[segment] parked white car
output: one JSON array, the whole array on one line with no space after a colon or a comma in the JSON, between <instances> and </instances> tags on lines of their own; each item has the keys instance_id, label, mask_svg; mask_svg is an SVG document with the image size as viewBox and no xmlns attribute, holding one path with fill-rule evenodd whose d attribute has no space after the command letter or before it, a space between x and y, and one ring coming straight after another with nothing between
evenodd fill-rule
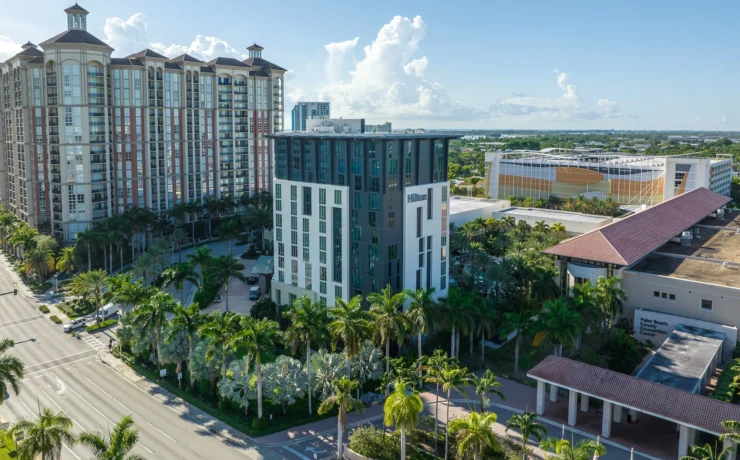
<instances>
[{"instance_id":1,"label":"parked white car","mask_svg":"<svg viewBox=\"0 0 740 460\"><path fill-rule=\"evenodd\" d=\"M84 327L88 319L84 318L75 318L77 319L73 319L69 322L63 325L63 331L66 333L78 328Z\"/></svg>"},{"instance_id":2,"label":"parked white car","mask_svg":"<svg viewBox=\"0 0 740 460\"><path fill-rule=\"evenodd\" d=\"M120 310L120 306L116 304L110 303L101 308L93 317L93 320L102 321L106 320L118 314Z\"/></svg>"}]
</instances>

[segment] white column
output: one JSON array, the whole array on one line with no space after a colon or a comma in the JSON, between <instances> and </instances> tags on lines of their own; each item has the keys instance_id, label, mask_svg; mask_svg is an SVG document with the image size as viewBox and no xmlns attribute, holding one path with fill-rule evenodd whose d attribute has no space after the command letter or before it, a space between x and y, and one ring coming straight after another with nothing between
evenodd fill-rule
<instances>
[{"instance_id":1,"label":"white column","mask_svg":"<svg viewBox=\"0 0 740 460\"><path fill-rule=\"evenodd\" d=\"M581 394L580 410L583 412L588 412L589 402L589 396L584 394Z\"/></svg>"},{"instance_id":2,"label":"white column","mask_svg":"<svg viewBox=\"0 0 740 460\"><path fill-rule=\"evenodd\" d=\"M557 402L558 400L558 387L555 385L551 384L550 387L550 401L553 402Z\"/></svg>"},{"instance_id":3,"label":"white column","mask_svg":"<svg viewBox=\"0 0 740 460\"><path fill-rule=\"evenodd\" d=\"M612 403L604 401L603 405L602 428L602 438L609 438L611 433L612 409Z\"/></svg>"},{"instance_id":4,"label":"white column","mask_svg":"<svg viewBox=\"0 0 740 460\"><path fill-rule=\"evenodd\" d=\"M732 441L728 439L724 439L726 440L723 443L723 449L731 448L733 449L729 454L725 460L736 460L737 456L737 445Z\"/></svg>"},{"instance_id":5,"label":"white column","mask_svg":"<svg viewBox=\"0 0 740 460\"><path fill-rule=\"evenodd\" d=\"M616 405L614 405L613 410L613 421L616 423L620 423L622 418L622 406Z\"/></svg>"},{"instance_id":6,"label":"white column","mask_svg":"<svg viewBox=\"0 0 740 460\"><path fill-rule=\"evenodd\" d=\"M575 426L577 418L578 404L577 402L578 398L578 393L574 390L570 389L569 392L568 420L569 426Z\"/></svg>"},{"instance_id":7,"label":"white column","mask_svg":"<svg viewBox=\"0 0 740 460\"><path fill-rule=\"evenodd\" d=\"M689 446L692 444L694 436L694 430L684 425L679 425L679 434L678 457L679 460L684 457L688 455Z\"/></svg>"},{"instance_id":8,"label":"white column","mask_svg":"<svg viewBox=\"0 0 740 460\"><path fill-rule=\"evenodd\" d=\"M537 415L543 415L545 412L545 387L546 385L544 381L538 380L537 383L537 392L536 407L536 411Z\"/></svg>"}]
</instances>

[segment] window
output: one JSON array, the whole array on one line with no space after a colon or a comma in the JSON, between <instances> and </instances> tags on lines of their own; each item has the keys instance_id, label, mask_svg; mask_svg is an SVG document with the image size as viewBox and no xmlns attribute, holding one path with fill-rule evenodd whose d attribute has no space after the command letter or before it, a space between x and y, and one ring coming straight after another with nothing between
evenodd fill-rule
<instances>
[{"instance_id":1,"label":"window","mask_svg":"<svg viewBox=\"0 0 740 460\"><path fill-rule=\"evenodd\" d=\"M303 218L303 230L304 232L308 232L310 231L309 226L309 219L307 218Z\"/></svg>"},{"instance_id":2,"label":"window","mask_svg":"<svg viewBox=\"0 0 740 460\"><path fill-rule=\"evenodd\" d=\"M675 294L669 294L669 300L674 300L676 299Z\"/></svg>"},{"instance_id":3,"label":"window","mask_svg":"<svg viewBox=\"0 0 740 460\"><path fill-rule=\"evenodd\" d=\"M432 218L432 196L433 190L432 188L428 188L427 195L427 220L433 219Z\"/></svg>"},{"instance_id":4,"label":"window","mask_svg":"<svg viewBox=\"0 0 740 460\"><path fill-rule=\"evenodd\" d=\"M359 192L355 192L354 195L354 207L357 209L361 209L362 207L362 194Z\"/></svg>"},{"instance_id":5,"label":"window","mask_svg":"<svg viewBox=\"0 0 740 460\"><path fill-rule=\"evenodd\" d=\"M311 209L312 205L311 201L311 188L309 187L303 187L303 214L306 215L311 215Z\"/></svg>"},{"instance_id":6,"label":"window","mask_svg":"<svg viewBox=\"0 0 740 460\"><path fill-rule=\"evenodd\" d=\"M279 228L280 227L282 227L282 215L280 214L276 214L275 222L275 226Z\"/></svg>"},{"instance_id":7,"label":"window","mask_svg":"<svg viewBox=\"0 0 740 460\"><path fill-rule=\"evenodd\" d=\"M326 218L326 206L320 206L319 209L320 212L320 216L319 216L321 220L325 220Z\"/></svg>"},{"instance_id":8,"label":"window","mask_svg":"<svg viewBox=\"0 0 740 460\"><path fill-rule=\"evenodd\" d=\"M341 192L340 190L336 190L335 192L334 190L334 204L339 205L343 204L342 203L342 197Z\"/></svg>"},{"instance_id":9,"label":"window","mask_svg":"<svg viewBox=\"0 0 740 460\"><path fill-rule=\"evenodd\" d=\"M388 258L389 260L396 259L398 256L398 248L397 244L393 244L388 247Z\"/></svg>"},{"instance_id":10,"label":"window","mask_svg":"<svg viewBox=\"0 0 740 460\"><path fill-rule=\"evenodd\" d=\"M423 212L423 208L421 207L417 207L416 209L417 211L416 215L417 213L416 219L417 223L416 228L417 226L417 237L421 237L422 235L422 230Z\"/></svg>"},{"instance_id":11,"label":"window","mask_svg":"<svg viewBox=\"0 0 740 460\"><path fill-rule=\"evenodd\" d=\"M654 297L660 297L660 292L658 291L654 291L654 294L653 292Z\"/></svg>"},{"instance_id":12,"label":"window","mask_svg":"<svg viewBox=\"0 0 740 460\"><path fill-rule=\"evenodd\" d=\"M583 284L591 281L587 278L579 277L575 276L574 279L574 284L577 285Z\"/></svg>"},{"instance_id":13,"label":"window","mask_svg":"<svg viewBox=\"0 0 740 460\"><path fill-rule=\"evenodd\" d=\"M281 184L276 184L275 187L275 197L278 199L282 198L281 197Z\"/></svg>"},{"instance_id":14,"label":"window","mask_svg":"<svg viewBox=\"0 0 740 460\"><path fill-rule=\"evenodd\" d=\"M667 299L668 297L667 293L661 293L661 297L664 299Z\"/></svg>"},{"instance_id":15,"label":"window","mask_svg":"<svg viewBox=\"0 0 740 460\"><path fill-rule=\"evenodd\" d=\"M320 293L322 294L326 294L327 290L327 286L326 282L322 281L320 283Z\"/></svg>"},{"instance_id":16,"label":"window","mask_svg":"<svg viewBox=\"0 0 740 460\"><path fill-rule=\"evenodd\" d=\"M325 205L326 203L326 190L322 188L323 189L319 189L319 204L321 205Z\"/></svg>"},{"instance_id":17,"label":"window","mask_svg":"<svg viewBox=\"0 0 740 460\"><path fill-rule=\"evenodd\" d=\"M701 309L711 311L713 308L713 301L711 300L702 299L701 302Z\"/></svg>"},{"instance_id":18,"label":"window","mask_svg":"<svg viewBox=\"0 0 740 460\"><path fill-rule=\"evenodd\" d=\"M342 287L340 286L335 286L335 297L342 298Z\"/></svg>"},{"instance_id":19,"label":"window","mask_svg":"<svg viewBox=\"0 0 740 460\"><path fill-rule=\"evenodd\" d=\"M320 267L320 281L326 281L327 275L327 271L326 267Z\"/></svg>"},{"instance_id":20,"label":"window","mask_svg":"<svg viewBox=\"0 0 740 460\"><path fill-rule=\"evenodd\" d=\"M326 233L326 221L323 220L319 222L319 229L320 233Z\"/></svg>"},{"instance_id":21,"label":"window","mask_svg":"<svg viewBox=\"0 0 740 460\"><path fill-rule=\"evenodd\" d=\"M297 186L293 185L292 184L290 188L291 190L291 200L293 201L297 200Z\"/></svg>"}]
</instances>

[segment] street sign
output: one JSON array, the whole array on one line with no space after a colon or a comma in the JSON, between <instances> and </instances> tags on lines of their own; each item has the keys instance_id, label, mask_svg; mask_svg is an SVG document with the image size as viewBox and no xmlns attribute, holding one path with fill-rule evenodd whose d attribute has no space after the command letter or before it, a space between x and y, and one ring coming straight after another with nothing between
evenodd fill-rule
<instances>
[{"instance_id":1,"label":"street sign","mask_svg":"<svg viewBox=\"0 0 740 460\"><path fill-rule=\"evenodd\" d=\"M166 369L161 369L160 372L160 378L164 378L165 377L167 373Z\"/></svg>"}]
</instances>

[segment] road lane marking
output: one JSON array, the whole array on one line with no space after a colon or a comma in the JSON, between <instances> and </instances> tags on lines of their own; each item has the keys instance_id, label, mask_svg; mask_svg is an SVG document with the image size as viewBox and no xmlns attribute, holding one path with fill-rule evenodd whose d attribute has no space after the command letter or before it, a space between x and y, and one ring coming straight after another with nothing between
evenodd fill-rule
<instances>
[{"instance_id":1,"label":"road lane marking","mask_svg":"<svg viewBox=\"0 0 740 460\"><path fill-rule=\"evenodd\" d=\"M36 314L38 315L27 316L29 317L18 318L16 319L3 322L0 322L0 326L4 325L8 325L10 323L15 323L32 318L42 318L45 316L41 314Z\"/></svg>"},{"instance_id":2,"label":"road lane marking","mask_svg":"<svg viewBox=\"0 0 740 460\"><path fill-rule=\"evenodd\" d=\"M35 319L30 320L19 323L2 326L0 326L0 329L3 329L20 325L21 324L26 324L44 319L44 317L42 316L40 316Z\"/></svg>"},{"instance_id":3,"label":"road lane marking","mask_svg":"<svg viewBox=\"0 0 740 460\"><path fill-rule=\"evenodd\" d=\"M96 355L92 355L90 356L66 363L64 363L44 369L25 374L24 378L25 377L36 374L48 371L62 366L66 366L70 364L85 360L91 359L96 357Z\"/></svg>"},{"instance_id":4,"label":"road lane marking","mask_svg":"<svg viewBox=\"0 0 740 460\"><path fill-rule=\"evenodd\" d=\"M91 350L86 350L81 352L75 353L69 355L43 362L30 366L26 366L25 369L29 369L35 367L45 364L51 363L52 362L57 361L74 356L85 353L91 353Z\"/></svg>"},{"instance_id":5,"label":"road lane marking","mask_svg":"<svg viewBox=\"0 0 740 460\"><path fill-rule=\"evenodd\" d=\"M31 410L19 397L18 399L21 403L26 409L34 418L38 418L38 415L34 413ZM79 460L82 460L79 456L75 454L67 444L63 443L63 445L73 456Z\"/></svg>"},{"instance_id":6,"label":"road lane marking","mask_svg":"<svg viewBox=\"0 0 740 460\"><path fill-rule=\"evenodd\" d=\"M60 407L58 403L53 399L43 390L40 391L60 410L60 411L64 413L84 432L88 431L90 431L85 428L76 420L69 415L65 410Z\"/></svg>"},{"instance_id":7,"label":"road lane marking","mask_svg":"<svg viewBox=\"0 0 740 460\"><path fill-rule=\"evenodd\" d=\"M107 392L94 382L85 376L85 380L86 379L99 390L105 394L114 401L133 414L150 425L150 426L175 443L178 443L178 441L171 437L139 415L134 411L118 400Z\"/></svg>"},{"instance_id":8,"label":"road lane marking","mask_svg":"<svg viewBox=\"0 0 740 460\"><path fill-rule=\"evenodd\" d=\"M91 404L77 392L71 387L67 385L67 389L71 391L76 395L86 404L100 415L106 420L114 427L117 423L113 421L106 416L95 407ZM57 379L61 380L56 374L52 373Z\"/></svg>"},{"instance_id":9,"label":"road lane marking","mask_svg":"<svg viewBox=\"0 0 740 460\"><path fill-rule=\"evenodd\" d=\"M311 460L310 458L302 454L296 450L286 445L282 447L289 452L296 456L302 460Z\"/></svg>"}]
</instances>

